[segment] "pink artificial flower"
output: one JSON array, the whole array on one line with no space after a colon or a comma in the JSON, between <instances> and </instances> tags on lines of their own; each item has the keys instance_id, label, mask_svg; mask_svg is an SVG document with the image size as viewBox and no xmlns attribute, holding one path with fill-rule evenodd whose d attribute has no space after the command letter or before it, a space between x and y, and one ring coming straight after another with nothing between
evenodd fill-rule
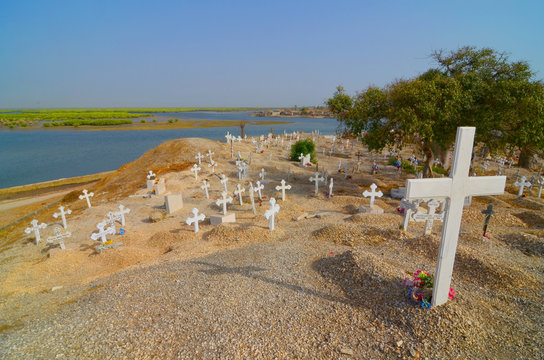
<instances>
[{"instance_id":1,"label":"pink artificial flower","mask_svg":"<svg viewBox=\"0 0 544 360\"><path fill-rule=\"evenodd\" d=\"M449 296L450 300L453 300L456 294L454 290L451 287L449 290Z\"/></svg>"}]
</instances>

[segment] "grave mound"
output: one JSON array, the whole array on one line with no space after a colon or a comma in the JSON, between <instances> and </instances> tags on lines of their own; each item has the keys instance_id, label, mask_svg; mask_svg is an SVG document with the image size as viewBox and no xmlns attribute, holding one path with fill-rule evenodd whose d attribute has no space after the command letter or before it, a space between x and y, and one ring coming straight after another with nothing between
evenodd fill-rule
<instances>
[{"instance_id":1,"label":"grave mound","mask_svg":"<svg viewBox=\"0 0 544 360\"><path fill-rule=\"evenodd\" d=\"M498 239L499 240L511 248L517 249L527 256L536 256L540 257L544 256L544 239L536 235L530 234L523 232L515 234L510 234L503 236L499 236Z\"/></svg>"},{"instance_id":2,"label":"grave mound","mask_svg":"<svg viewBox=\"0 0 544 360\"><path fill-rule=\"evenodd\" d=\"M328 241L332 242L336 244L351 246L359 246L365 244L372 244L372 245L391 240L393 238L397 238L402 235L399 230L381 229L372 227L368 228L353 224L337 224L333 225L328 225L314 232L313 235L317 240Z\"/></svg>"},{"instance_id":3,"label":"grave mound","mask_svg":"<svg viewBox=\"0 0 544 360\"><path fill-rule=\"evenodd\" d=\"M240 224L233 224L227 223L225 224L221 224L215 227L209 232L204 235L203 239L207 241L212 242L218 245L224 245L245 243L273 241L273 236L276 232L271 232L260 227L239 225Z\"/></svg>"}]
</instances>

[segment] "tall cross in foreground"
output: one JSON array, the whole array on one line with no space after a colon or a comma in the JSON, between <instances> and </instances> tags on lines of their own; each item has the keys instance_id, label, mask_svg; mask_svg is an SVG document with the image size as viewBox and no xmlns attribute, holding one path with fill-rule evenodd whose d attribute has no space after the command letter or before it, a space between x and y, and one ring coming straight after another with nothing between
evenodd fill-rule
<instances>
[{"instance_id":1,"label":"tall cross in foreground","mask_svg":"<svg viewBox=\"0 0 544 360\"><path fill-rule=\"evenodd\" d=\"M458 127L450 177L444 178L408 179L406 187L406 199L411 200L424 198L429 199L449 198L443 225L437 265L435 273L435 282L432 297L432 306L442 305L447 302L461 222L464 200L465 196L477 196L503 194L506 180L506 176L495 176L469 177L469 172L475 132L475 127Z\"/></svg>"},{"instance_id":2,"label":"tall cross in foreground","mask_svg":"<svg viewBox=\"0 0 544 360\"><path fill-rule=\"evenodd\" d=\"M264 217L269 220L269 230L272 231L274 230L275 214L279 212L280 207L276 202L275 198L271 198L269 202L270 206L269 210L265 210Z\"/></svg>"}]
</instances>

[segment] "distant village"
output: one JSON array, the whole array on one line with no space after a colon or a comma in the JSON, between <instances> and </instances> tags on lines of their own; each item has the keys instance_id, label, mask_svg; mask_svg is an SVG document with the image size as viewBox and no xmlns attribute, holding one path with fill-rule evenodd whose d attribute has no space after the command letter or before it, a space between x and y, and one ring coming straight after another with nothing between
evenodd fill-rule
<instances>
[{"instance_id":1,"label":"distant village","mask_svg":"<svg viewBox=\"0 0 544 360\"><path fill-rule=\"evenodd\" d=\"M305 107L299 108L295 106L294 108L276 109L272 109L261 111L256 112L250 115L252 116L265 117L303 117L324 118L333 117L332 113L328 109L324 107Z\"/></svg>"}]
</instances>

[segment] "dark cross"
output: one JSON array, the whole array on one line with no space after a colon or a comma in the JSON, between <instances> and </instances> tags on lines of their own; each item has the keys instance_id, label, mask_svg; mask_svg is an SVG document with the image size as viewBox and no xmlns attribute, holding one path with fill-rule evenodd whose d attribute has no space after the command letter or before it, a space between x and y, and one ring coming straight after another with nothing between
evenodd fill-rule
<instances>
[{"instance_id":1,"label":"dark cross","mask_svg":"<svg viewBox=\"0 0 544 360\"><path fill-rule=\"evenodd\" d=\"M358 163L360 161L360 157L363 155L361 151L358 151L356 154Z\"/></svg>"},{"instance_id":2,"label":"dark cross","mask_svg":"<svg viewBox=\"0 0 544 360\"><path fill-rule=\"evenodd\" d=\"M489 223L491 216L496 213L495 212L493 209L493 204L489 204L486 210L482 210L482 214L485 214L486 216L483 229L483 236L487 235L486 234L487 227Z\"/></svg>"}]
</instances>

